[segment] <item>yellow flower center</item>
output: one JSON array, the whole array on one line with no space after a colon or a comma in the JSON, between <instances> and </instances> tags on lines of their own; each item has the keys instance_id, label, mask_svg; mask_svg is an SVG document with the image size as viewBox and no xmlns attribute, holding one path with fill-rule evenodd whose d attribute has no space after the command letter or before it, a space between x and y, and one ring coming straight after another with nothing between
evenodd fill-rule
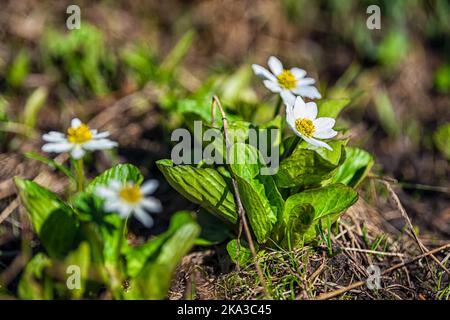
<instances>
[{"instance_id":1,"label":"yellow flower center","mask_svg":"<svg viewBox=\"0 0 450 320\"><path fill-rule=\"evenodd\" d=\"M135 204L139 202L143 197L142 193L138 185L132 185L130 186L126 186L122 188L119 192L119 197L126 202L131 204Z\"/></svg>"},{"instance_id":2,"label":"yellow flower center","mask_svg":"<svg viewBox=\"0 0 450 320\"><path fill-rule=\"evenodd\" d=\"M297 81L295 77L290 70L286 70L285 68L282 73L277 76L277 79L280 86L286 89L290 90L296 88L297 84Z\"/></svg>"},{"instance_id":3,"label":"yellow flower center","mask_svg":"<svg viewBox=\"0 0 450 320\"><path fill-rule=\"evenodd\" d=\"M295 122L295 124L297 131L301 133L304 136L309 138L313 135L315 131L315 127L312 120L304 118L298 118Z\"/></svg>"},{"instance_id":4,"label":"yellow flower center","mask_svg":"<svg viewBox=\"0 0 450 320\"><path fill-rule=\"evenodd\" d=\"M72 143L81 144L90 141L92 138L92 134L89 127L85 124L81 124L80 126L76 128L70 127L67 131L68 141Z\"/></svg>"}]
</instances>

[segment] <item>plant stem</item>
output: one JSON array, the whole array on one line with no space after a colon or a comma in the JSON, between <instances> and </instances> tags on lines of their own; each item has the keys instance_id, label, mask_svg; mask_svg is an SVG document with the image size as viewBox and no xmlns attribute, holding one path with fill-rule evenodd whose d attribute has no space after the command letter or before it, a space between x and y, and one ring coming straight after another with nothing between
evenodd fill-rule
<instances>
[{"instance_id":1,"label":"plant stem","mask_svg":"<svg viewBox=\"0 0 450 320\"><path fill-rule=\"evenodd\" d=\"M274 116L274 118L279 114L282 103L282 99L281 96L278 96L277 104L276 105L275 110L273 118Z\"/></svg>"},{"instance_id":2,"label":"plant stem","mask_svg":"<svg viewBox=\"0 0 450 320\"><path fill-rule=\"evenodd\" d=\"M76 180L76 191L78 192L82 192L84 189L85 178L84 171L84 167L83 158L82 158L75 160L75 164Z\"/></svg>"},{"instance_id":3,"label":"plant stem","mask_svg":"<svg viewBox=\"0 0 450 320\"><path fill-rule=\"evenodd\" d=\"M235 177L233 172L230 168L230 170L232 177L232 182L236 204L237 205L238 213L242 225L253 257L257 273L264 292L266 298L271 298L270 293L261 268L259 263L257 259L257 255L251 233L246 217L246 213L241 200L239 191ZM212 111L212 126L215 127L215 121L216 107L218 107L220 112L222 116L222 121L225 139L226 149L226 155L227 163L230 164L229 153L231 146L228 133L228 122L225 113L219 100L217 96L213 96Z\"/></svg>"}]
</instances>

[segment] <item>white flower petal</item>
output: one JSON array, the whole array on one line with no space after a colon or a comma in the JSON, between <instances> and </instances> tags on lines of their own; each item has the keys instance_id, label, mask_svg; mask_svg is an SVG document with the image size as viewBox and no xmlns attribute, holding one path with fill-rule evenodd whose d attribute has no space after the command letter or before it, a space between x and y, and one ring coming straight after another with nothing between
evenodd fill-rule
<instances>
[{"instance_id":1,"label":"white flower petal","mask_svg":"<svg viewBox=\"0 0 450 320\"><path fill-rule=\"evenodd\" d=\"M273 56L270 56L268 60L268 65L270 69L275 76L277 76L282 73L283 69L283 66L280 60L277 58Z\"/></svg>"},{"instance_id":2,"label":"white flower petal","mask_svg":"<svg viewBox=\"0 0 450 320\"><path fill-rule=\"evenodd\" d=\"M307 72L305 70L298 68L294 67L296 68L291 68L290 70L291 72L297 80L299 80L304 77L306 76Z\"/></svg>"},{"instance_id":3,"label":"white flower petal","mask_svg":"<svg viewBox=\"0 0 450 320\"><path fill-rule=\"evenodd\" d=\"M255 64L253 64L252 67L253 70L256 75L264 79L271 80L275 82L277 81L276 77L268 70L265 68L259 65Z\"/></svg>"},{"instance_id":4,"label":"white flower petal","mask_svg":"<svg viewBox=\"0 0 450 320\"><path fill-rule=\"evenodd\" d=\"M315 79L311 78L305 78L297 80L297 88L305 86L307 86L311 85L315 83Z\"/></svg>"},{"instance_id":5,"label":"white flower petal","mask_svg":"<svg viewBox=\"0 0 450 320\"><path fill-rule=\"evenodd\" d=\"M108 137L111 134L107 131L105 131L103 132L97 133L97 130L91 130L91 134L92 133L94 139L100 139Z\"/></svg>"},{"instance_id":6,"label":"white flower petal","mask_svg":"<svg viewBox=\"0 0 450 320\"><path fill-rule=\"evenodd\" d=\"M77 160L82 158L85 154L85 151L78 145L74 145L76 146L72 149L71 154L72 157Z\"/></svg>"},{"instance_id":7,"label":"white flower petal","mask_svg":"<svg viewBox=\"0 0 450 320\"><path fill-rule=\"evenodd\" d=\"M316 131L322 131L330 129L335 125L335 119L328 117L322 117L314 120L313 122L316 129Z\"/></svg>"},{"instance_id":8,"label":"white flower petal","mask_svg":"<svg viewBox=\"0 0 450 320\"><path fill-rule=\"evenodd\" d=\"M295 120L299 118L306 118L307 110L306 104L300 96L298 96L295 98L295 102L293 108L293 115L295 119L293 120Z\"/></svg>"},{"instance_id":9,"label":"white flower petal","mask_svg":"<svg viewBox=\"0 0 450 320\"><path fill-rule=\"evenodd\" d=\"M294 103L295 105L296 96L291 93L291 92L287 90L283 90L280 94L282 98L282 99L286 106L286 110L291 109L293 109Z\"/></svg>"},{"instance_id":10,"label":"white flower petal","mask_svg":"<svg viewBox=\"0 0 450 320\"><path fill-rule=\"evenodd\" d=\"M151 197L147 197L143 199L142 200L140 204L146 209L151 212L158 213L162 211L162 207L161 203L157 198Z\"/></svg>"},{"instance_id":11,"label":"white flower petal","mask_svg":"<svg viewBox=\"0 0 450 320\"><path fill-rule=\"evenodd\" d=\"M142 224L148 228L152 227L153 225L153 220L151 216L145 212L142 208L138 207L134 209L134 215Z\"/></svg>"},{"instance_id":12,"label":"white flower petal","mask_svg":"<svg viewBox=\"0 0 450 320\"><path fill-rule=\"evenodd\" d=\"M322 141L315 139L314 138L302 137L306 142L312 145L319 147L323 147L331 151L333 150L328 144Z\"/></svg>"},{"instance_id":13,"label":"white flower petal","mask_svg":"<svg viewBox=\"0 0 450 320\"><path fill-rule=\"evenodd\" d=\"M75 118L71 120L71 127L73 128L77 128L82 124L81 120L77 119L79 118Z\"/></svg>"},{"instance_id":14,"label":"white flower petal","mask_svg":"<svg viewBox=\"0 0 450 320\"><path fill-rule=\"evenodd\" d=\"M145 182L141 185L140 189L143 194L146 195L154 193L154 191L158 188L159 184L158 180L153 179Z\"/></svg>"},{"instance_id":15,"label":"white flower petal","mask_svg":"<svg viewBox=\"0 0 450 320\"><path fill-rule=\"evenodd\" d=\"M269 90L275 93L278 93L282 91L278 83L270 80L264 80L263 83Z\"/></svg>"},{"instance_id":16,"label":"white flower petal","mask_svg":"<svg viewBox=\"0 0 450 320\"><path fill-rule=\"evenodd\" d=\"M115 179L113 179L109 181L108 186L111 189L117 192L119 192L119 191L122 187L122 183L119 181Z\"/></svg>"},{"instance_id":17,"label":"white flower petal","mask_svg":"<svg viewBox=\"0 0 450 320\"><path fill-rule=\"evenodd\" d=\"M42 138L44 141L51 142L59 142L66 141L66 138L64 134L59 132L53 131L43 135Z\"/></svg>"},{"instance_id":18,"label":"white flower petal","mask_svg":"<svg viewBox=\"0 0 450 320\"><path fill-rule=\"evenodd\" d=\"M93 139L83 144L83 148L90 151L99 150L104 150L113 148L117 146L117 142L112 141L108 139Z\"/></svg>"},{"instance_id":19,"label":"white flower petal","mask_svg":"<svg viewBox=\"0 0 450 320\"><path fill-rule=\"evenodd\" d=\"M59 153L66 152L72 149L73 147L74 146L70 143L66 141L63 142L49 143L48 143L42 146L42 151L47 152L52 152Z\"/></svg>"},{"instance_id":20,"label":"white flower petal","mask_svg":"<svg viewBox=\"0 0 450 320\"><path fill-rule=\"evenodd\" d=\"M307 102L306 105L306 109L305 107L306 112L305 116L307 119L314 120L316 119L318 112L317 106L316 103L312 102Z\"/></svg>"},{"instance_id":21,"label":"white flower petal","mask_svg":"<svg viewBox=\"0 0 450 320\"><path fill-rule=\"evenodd\" d=\"M312 99L320 99L321 97L321 96L317 89L313 86L300 86L302 87L298 87L292 91L294 93L303 97L306 97Z\"/></svg>"},{"instance_id":22,"label":"white flower petal","mask_svg":"<svg viewBox=\"0 0 450 320\"><path fill-rule=\"evenodd\" d=\"M336 131L332 129L325 129L327 130L316 131L314 132L313 137L315 138L324 139L328 139L332 138L337 135L337 131Z\"/></svg>"},{"instance_id":23,"label":"white flower petal","mask_svg":"<svg viewBox=\"0 0 450 320\"><path fill-rule=\"evenodd\" d=\"M97 186L95 189L95 195L101 198L107 199L112 198L117 198L117 192L111 189L104 186Z\"/></svg>"}]
</instances>

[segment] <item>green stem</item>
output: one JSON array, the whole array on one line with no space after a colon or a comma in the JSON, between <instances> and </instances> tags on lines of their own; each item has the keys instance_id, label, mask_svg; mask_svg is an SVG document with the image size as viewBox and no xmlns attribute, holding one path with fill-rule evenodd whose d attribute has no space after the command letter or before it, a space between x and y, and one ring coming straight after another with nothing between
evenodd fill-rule
<instances>
[{"instance_id":1,"label":"green stem","mask_svg":"<svg viewBox=\"0 0 450 320\"><path fill-rule=\"evenodd\" d=\"M121 257L123 242L126 238L127 232L127 224L128 218L122 219L119 227L120 237L119 237L115 253L114 264L110 269L111 281L111 291L115 299L120 300L123 298L123 274Z\"/></svg>"},{"instance_id":2,"label":"green stem","mask_svg":"<svg viewBox=\"0 0 450 320\"><path fill-rule=\"evenodd\" d=\"M84 167L83 158L76 160L75 161L76 180L77 192L82 192L84 189L85 178L84 171Z\"/></svg>"},{"instance_id":3,"label":"green stem","mask_svg":"<svg viewBox=\"0 0 450 320\"><path fill-rule=\"evenodd\" d=\"M279 114L282 103L282 99L281 96L278 96L278 100L275 108L274 118L275 117Z\"/></svg>"}]
</instances>

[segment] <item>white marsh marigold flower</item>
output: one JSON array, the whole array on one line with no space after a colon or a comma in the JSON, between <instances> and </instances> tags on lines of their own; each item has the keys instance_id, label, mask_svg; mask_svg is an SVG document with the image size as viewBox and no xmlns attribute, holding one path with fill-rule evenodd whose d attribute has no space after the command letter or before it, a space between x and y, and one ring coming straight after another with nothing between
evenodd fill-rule
<instances>
[{"instance_id":1,"label":"white marsh marigold flower","mask_svg":"<svg viewBox=\"0 0 450 320\"><path fill-rule=\"evenodd\" d=\"M284 69L282 64L278 58L271 56L268 61L268 64L270 71L259 65L253 63L252 68L256 75L264 79L263 83L269 90L275 93L288 93L292 98L296 95L312 99L321 98L321 96L317 89L313 85L316 81L311 78L306 78L306 71L302 69L298 68Z\"/></svg>"},{"instance_id":2,"label":"white marsh marigold flower","mask_svg":"<svg viewBox=\"0 0 450 320\"><path fill-rule=\"evenodd\" d=\"M80 159L85 155L86 151L90 151L110 149L117 146L118 143L105 138L109 136L108 132L97 133L99 131L90 129L88 125L83 123L78 119L76 118L71 121L71 127L67 129L67 134L53 131L43 135L43 141L49 142L42 147L43 152L54 152L58 153L69 152L74 159Z\"/></svg>"},{"instance_id":3,"label":"white marsh marigold flower","mask_svg":"<svg viewBox=\"0 0 450 320\"><path fill-rule=\"evenodd\" d=\"M146 210L154 213L158 213L162 211L162 207L160 202L157 198L148 196L151 194L158 188L158 180L151 180L147 181L140 186L131 182L126 183L124 184L116 180L112 180L107 186L97 186L95 189L95 195L105 200L103 208L106 212L114 212L120 215L120 217L125 218L132 214L146 227L151 227L153 224L153 218L145 212Z\"/></svg>"},{"instance_id":4,"label":"white marsh marigold flower","mask_svg":"<svg viewBox=\"0 0 450 320\"><path fill-rule=\"evenodd\" d=\"M322 147L332 150L332 148L326 143L317 139L329 139L337 135L336 131L332 129L335 124L335 119L328 117L323 117L317 118L318 111L316 103L312 102L305 103L299 96L295 100L294 104L290 104L286 103L286 120L289 126L294 132L298 136L300 137L308 143L315 146Z\"/></svg>"}]
</instances>

